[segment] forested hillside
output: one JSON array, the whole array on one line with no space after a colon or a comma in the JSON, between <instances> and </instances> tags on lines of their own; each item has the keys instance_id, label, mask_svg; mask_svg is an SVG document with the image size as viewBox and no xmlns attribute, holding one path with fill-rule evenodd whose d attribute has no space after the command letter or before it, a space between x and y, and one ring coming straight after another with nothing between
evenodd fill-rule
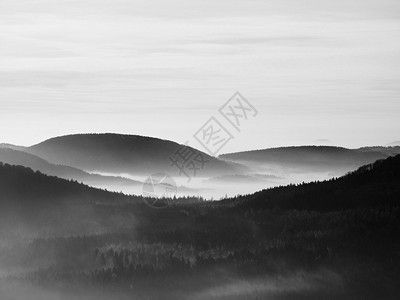
<instances>
[{"instance_id":1,"label":"forested hillside","mask_svg":"<svg viewBox=\"0 0 400 300\"><path fill-rule=\"evenodd\" d=\"M379 160L372 164L366 165L353 172L341 177L322 182L317 182L273 188L268 190L261 191L247 196L239 196L234 202L237 206L258 209L271 209L275 208L286 209L328 211L343 210L359 208L375 208L381 206L400 206L400 154L383 160ZM232 203L232 199L228 199L220 203Z\"/></svg>"},{"instance_id":2,"label":"forested hillside","mask_svg":"<svg viewBox=\"0 0 400 300\"><path fill-rule=\"evenodd\" d=\"M134 299L282 299L397 299L400 284L400 228L399 189L400 155L364 167L344 177L325 182L276 188L251 195L211 202L203 201L187 203L182 198L163 209L154 209L130 197L91 189L81 185L31 172L26 169L4 165L0 168L2 182L10 181L18 173L18 178L27 179L26 192L14 191L25 185L1 185L2 195L27 195L28 191L34 195L33 199L59 197L57 191L68 192L70 196L84 195L83 202L92 197L101 201L93 201L78 217L93 221L85 234L62 236L38 236L28 239L3 234L0 261L1 270L8 270L8 276L0 280L0 284L28 282L37 288L32 295L45 296L52 292L62 299L78 297L85 299L107 299L116 297ZM53 187L46 192L41 190L50 188L43 182L50 182ZM6 290L0 288L0 296L7 296Z\"/></svg>"}]
</instances>

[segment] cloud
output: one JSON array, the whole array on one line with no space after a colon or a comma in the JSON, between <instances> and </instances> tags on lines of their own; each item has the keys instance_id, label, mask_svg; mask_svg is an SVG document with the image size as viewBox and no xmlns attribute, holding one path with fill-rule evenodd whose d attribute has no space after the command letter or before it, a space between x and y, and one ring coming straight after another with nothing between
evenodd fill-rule
<instances>
[{"instance_id":1,"label":"cloud","mask_svg":"<svg viewBox=\"0 0 400 300\"><path fill-rule=\"evenodd\" d=\"M300 297L307 295L311 295L316 294L323 298L322 294L329 294L330 292L337 292L343 288L343 280L336 274L327 270L313 273L298 272L288 276L281 276L260 278L256 278L252 280L244 280L231 278L226 284L222 282L214 287L205 290L200 292L189 299L193 300L208 299L225 299L260 298L264 299L274 297L285 299L286 294L291 300L295 294Z\"/></svg>"},{"instance_id":2,"label":"cloud","mask_svg":"<svg viewBox=\"0 0 400 300\"><path fill-rule=\"evenodd\" d=\"M332 137L341 144L352 143L364 134L364 142L371 131L351 137L351 132L342 133L343 128L377 126L386 136L377 135L387 140L396 140L394 131L400 129L397 121L399 112L400 41L396 38L399 34L398 1L359 0L341 1L316 0L308 1L232 0L179 0L171 1L85 0L81 1L63 0L21 0L17 2L6 0L0 2L0 105L0 126L14 129L12 135L3 130L4 140L24 144L27 128L35 128L32 136L42 132L46 137L50 134L48 126L61 111L77 122L76 127L95 129L89 125L95 123L92 113L83 121L75 115L92 111L98 114L110 114L110 122L114 125L120 122L121 114L132 113L131 119L140 119L151 110L155 119L161 118L167 106L170 120L182 120L181 128L186 128L189 120L180 112L193 108L191 123L200 125L237 89L250 98L263 117L257 118L248 136L240 136L256 148L268 147L253 136L262 128L270 128L268 142L272 146L282 144L282 137L297 143L306 143L316 135ZM187 140L187 133L169 129L178 125L167 122L165 130L175 140ZM16 116L21 111L32 116L24 118L25 124L18 122ZM126 132L126 128L116 126L114 130ZM68 128L60 127L59 132L65 132ZM35 114L41 114L41 124ZM300 126L302 134L295 133ZM161 135L152 130L154 136Z\"/></svg>"}]
</instances>

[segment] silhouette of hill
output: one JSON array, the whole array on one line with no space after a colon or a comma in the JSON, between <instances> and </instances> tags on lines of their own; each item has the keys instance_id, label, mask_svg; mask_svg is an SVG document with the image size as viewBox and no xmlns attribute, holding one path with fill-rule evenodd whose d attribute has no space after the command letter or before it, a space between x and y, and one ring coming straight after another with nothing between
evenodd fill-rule
<instances>
[{"instance_id":1,"label":"silhouette of hill","mask_svg":"<svg viewBox=\"0 0 400 300\"><path fill-rule=\"evenodd\" d=\"M39 233L49 235L57 234L62 235L84 234L108 231L122 223L131 224L135 220L132 216L119 212L115 218L112 211L105 213L97 208L106 205L122 205L126 203L142 203L140 197L128 196L121 193L114 193L99 189L96 189L80 183L46 175L22 166L16 166L0 163L0 236L4 236L6 232L11 235L19 234L35 236Z\"/></svg>"},{"instance_id":2,"label":"silhouette of hill","mask_svg":"<svg viewBox=\"0 0 400 300\"><path fill-rule=\"evenodd\" d=\"M16 166L0 163L0 197L2 204L6 203L12 206L22 204L31 207L39 206L42 204L59 204L67 201L80 202L84 201L95 202L111 202L123 199L128 199L129 197L123 194L110 192L104 190L93 188L78 182L71 180L70 181L53 176L46 175L36 170L36 172L29 168L21 166Z\"/></svg>"},{"instance_id":3,"label":"silhouette of hill","mask_svg":"<svg viewBox=\"0 0 400 300\"><path fill-rule=\"evenodd\" d=\"M251 195L238 197L234 200L227 200L223 202L233 201L237 207L260 209L290 209L324 211L332 211L363 208L374 208L382 206L390 206L392 207L400 205L400 154L383 160L379 160L373 163L361 167L357 170L345 176L327 181L310 183L299 185L292 185L264 190Z\"/></svg>"},{"instance_id":4,"label":"silhouette of hill","mask_svg":"<svg viewBox=\"0 0 400 300\"><path fill-rule=\"evenodd\" d=\"M96 174L91 174L77 168L61 165L52 164L45 160L32 154L26 152L10 149L12 148L0 148L0 162L1 162L13 165L21 165L32 169L35 171L39 171L48 175L55 176L66 179L72 179L99 188L115 188L121 186L142 186L141 182L125 178L110 176L104 176Z\"/></svg>"},{"instance_id":5,"label":"silhouette of hill","mask_svg":"<svg viewBox=\"0 0 400 300\"><path fill-rule=\"evenodd\" d=\"M391 156L395 155L400 154L400 146L390 146L386 147L380 146L372 146L368 147L363 147L356 149L357 151L362 152L377 152L382 153L382 154L387 156Z\"/></svg>"},{"instance_id":6,"label":"silhouette of hill","mask_svg":"<svg viewBox=\"0 0 400 300\"><path fill-rule=\"evenodd\" d=\"M351 171L361 166L389 156L389 150L383 147L375 148L349 149L340 147L324 146L297 146L293 147L286 147L231 153L221 155L220 158L226 160L244 164L254 168L263 168L273 167L296 172L319 172L323 171L330 172L344 172Z\"/></svg>"},{"instance_id":7,"label":"silhouette of hill","mask_svg":"<svg viewBox=\"0 0 400 300\"><path fill-rule=\"evenodd\" d=\"M83 169L87 171L96 171L114 173L122 173L148 175L155 172L179 173L179 169L173 166L169 157L175 158L174 154L181 148L182 152L195 151L201 155L202 159L206 162L203 170L199 171L202 175L215 174L235 173L240 171L241 167L235 164L225 162L187 146L180 145L171 141L148 137L133 135L109 134L83 134L71 135L53 138L33 146L26 148L27 152L38 156L52 163L61 164ZM196 167L201 167L199 163Z\"/></svg>"}]
</instances>

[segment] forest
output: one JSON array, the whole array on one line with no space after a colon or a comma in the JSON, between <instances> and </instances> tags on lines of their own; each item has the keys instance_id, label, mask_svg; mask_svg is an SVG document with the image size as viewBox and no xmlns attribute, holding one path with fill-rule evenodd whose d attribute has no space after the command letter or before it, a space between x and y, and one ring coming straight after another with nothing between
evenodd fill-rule
<instances>
[{"instance_id":1,"label":"forest","mask_svg":"<svg viewBox=\"0 0 400 300\"><path fill-rule=\"evenodd\" d=\"M2 221L0 257L0 299L7 299L16 292L9 287L14 285L20 293L29 293L35 299L92 299L238 299L397 299L400 287L400 154L360 168L356 171L332 180L273 188L253 194L215 201L192 197L176 199L167 208L155 209L149 206L138 196L131 196L94 189L78 183L47 176L26 168L6 165L0 165L1 209ZM24 184L24 177L28 186L22 190L17 186ZM28 206L26 194L30 194Z\"/></svg>"}]
</instances>

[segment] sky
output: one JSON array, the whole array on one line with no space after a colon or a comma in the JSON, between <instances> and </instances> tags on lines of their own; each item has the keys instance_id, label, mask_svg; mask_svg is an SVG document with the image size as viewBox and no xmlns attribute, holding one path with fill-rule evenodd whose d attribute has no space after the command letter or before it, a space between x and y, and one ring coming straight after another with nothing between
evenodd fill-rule
<instances>
[{"instance_id":1,"label":"sky","mask_svg":"<svg viewBox=\"0 0 400 300\"><path fill-rule=\"evenodd\" d=\"M51 137L73 133L112 132L152 136L188 144L201 149L192 136L213 116L217 117L234 137L221 151L226 152L292 145L327 144L354 148L367 145L384 145L400 139L400 1L393 0L153 0L0 0L0 141L21 145L31 145ZM240 132L234 130L217 111L238 90L258 111L257 115L243 123Z\"/></svg>"}]
</instances>

